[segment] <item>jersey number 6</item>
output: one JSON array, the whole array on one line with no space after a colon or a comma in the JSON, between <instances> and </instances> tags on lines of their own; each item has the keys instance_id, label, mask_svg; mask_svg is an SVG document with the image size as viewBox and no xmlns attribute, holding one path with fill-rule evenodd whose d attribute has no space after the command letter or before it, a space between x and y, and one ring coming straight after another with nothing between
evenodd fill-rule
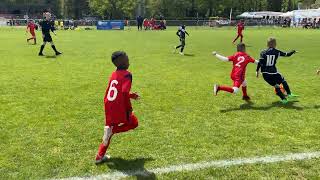
<instances>
[{"instance_id":1,"label":"jersey number 6","mask_svg":"<svg viewBox=\"0 0 320 180\"><path fill-rule=\"evenodd\" d=\"M108 101L112 101L111 102L115 100L117 97L118 91L115 86L116 84L117 86L118 82L117 80L113 80L110 84L109 90L107 96ZM113 92L113 94L111 97L111 92Z\"/></svg>"}]
</instances>

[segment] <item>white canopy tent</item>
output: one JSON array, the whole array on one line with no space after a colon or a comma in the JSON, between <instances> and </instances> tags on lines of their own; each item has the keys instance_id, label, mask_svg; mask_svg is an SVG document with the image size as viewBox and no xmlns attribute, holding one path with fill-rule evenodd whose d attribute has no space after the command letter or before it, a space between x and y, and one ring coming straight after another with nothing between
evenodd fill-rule
<instances>
[{"instance_id":1,"label":"white canopy tent","mask_svg":"<svg viewBox=\"0 0 320 180\"><path fill-rule=\"evenodd\" d=\"M293 11L289 11L289 12L284 13L281 15L279 16L283 17L287 17L292 18L294 14Z\"/></svg>"},{"instance_id":2,"label":"white canopy tent","mask_svg":"<svg viewBox=\"0 0 320 180\"><path fill-rule=\"evenodd\" d=\"M254 18L258 19L262 19L263 17L263 16L255 14L255 12L245 12L240 15L236 17L243 18L254 19Z\"/></svg>"},{"instance_id":3,"label":"white canopy tent","mask_svg":"<svg viewBox=\"0 0 320 180\"><path fill-rule=\"evenodd\" d=\"M305 10L297 10L293 11L293 18L296 19L311 18L320 18L320 9L309 9Z\"/></svg>"},{"instance_id":4,"label":"white canopy tent","mask_svg":"<svg viewBox=\"0 0 320 180\"><path fill-rule=\"evenodd\" d=\"M254 19L252 18L261 19L265 19L273 17L282 17L280 16L284 13L279 12L263 11L259 12L245 12L237 17L243 18L247 18L250 19L248 18Z\"/></svg>"}]
</instances>

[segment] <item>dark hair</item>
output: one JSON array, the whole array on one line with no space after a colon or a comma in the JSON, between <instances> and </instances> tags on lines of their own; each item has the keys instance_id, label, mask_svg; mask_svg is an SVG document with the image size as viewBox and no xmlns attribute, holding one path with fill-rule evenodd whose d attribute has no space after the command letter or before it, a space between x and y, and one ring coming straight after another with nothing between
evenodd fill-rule
<instances>
[{"instance_id":1,"label":"dark hair","mask_svg":"<svg viewBox=\"0 0 320 180\"><path fill-rule=\"evenodd\" d=\"M115 51L114 53L113 51L111 58L113 63L120 57L126 56L126 53L123 51Z\"/></svg>"},{"instance_id":2,"label":"dark hair","mask_svg":"<svg viewBox=\"0 0 320 180\"><path fill-rule=\"evenodd\" d=\"M246 47L247 46L243 43L239 43L237 46L237 51L243 51Z\"/></svg>"}]
</instances>

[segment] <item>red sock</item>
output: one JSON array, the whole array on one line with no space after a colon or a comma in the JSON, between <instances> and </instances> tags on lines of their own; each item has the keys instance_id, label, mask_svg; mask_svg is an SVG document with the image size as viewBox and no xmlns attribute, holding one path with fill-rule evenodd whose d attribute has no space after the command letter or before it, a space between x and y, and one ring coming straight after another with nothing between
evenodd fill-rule
<instances>
[{"instance_id":1,"label":"red sock","mask_svg":"<svg viewBox=\"0 0 320 180\"><path fill-rule=\"evenodd\" d=\"M242 87L243 96L248 96L247 93L247 87L245 86L246 87Z\"/></svg>"},{"instance_id":2,"label":"red sock","mask_svg":"<svg viewBox=\"0 0 320 180\"><path fill-rule=\"evenodd\" d=\"M220 90L223 91L230 92L228 93L233 93L234 91L234 89L230 87L224 86L219 86L218 88L219 92Z\"/></svg>"},{"instance_id":3,"label":"red sock","mask_svg":"<svg viewBox=\"0 0 320 180\"><path fill-rule=\"evenodd\" d=\"M99 147L97 158L101 158L106 154L107 146L105 146L102 142Z\"/></svg>"},{"instance_id":4,"label":"red sock","mask_svg":"<svg viewBox=\"0 0 320 180\"><path fill-rule=\"evenodd\" d=\"M105 143L101 143L99 147L98 154L96 158L96 159L104 157L108 148L110 144L111 139L112 135L109 139L108 144L106 145L103 144Z\"/></svg>"}]
</instances>

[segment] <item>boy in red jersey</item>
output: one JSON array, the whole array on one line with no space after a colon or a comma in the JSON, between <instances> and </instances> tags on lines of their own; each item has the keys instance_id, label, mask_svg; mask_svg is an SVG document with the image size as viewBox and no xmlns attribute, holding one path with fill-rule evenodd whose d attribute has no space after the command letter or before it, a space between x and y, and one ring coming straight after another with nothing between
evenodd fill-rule
<instances>
[{"instance_id":1,"label":"boy in red jersey","mask_svg":"<svg viewBox=\"0 0 320 180\"><path fill-rule=\"evenodd\" d=\"M220 55L215 52L211 53L219 59L226 62L230 61L233 62L233 68L231 74L231 78L233 81L233 87L224 86L220 86L216 84L214 86L214 95L217 95L219 91L225 91L231 93L238 93L240 86L242 86L243 98L243 100L249 101L251 99L250 98L247 94L247 83L245 79L246 68L249 63L254 63L258 64L259 62L250 57L246 52L246 48L245 44L241 43L237 45L237 51L234 55L229 57L225 57Z\"/></svg>"},{"instance_id":2,"label":"boy in red jersey","mask_svg":"<svg viewBox=\"0 0 320 180\"><path fill-rule=\"evenodd\" d=\"M36 44L36 37L35 30L37 29L37 25L32 21L34 20L30 20L28 23L26 32L28 33L29 31L30 33L32 36L32 37L27 39L27 43L28 42L33 39L34 40L34 44Z\"/></svg>"},{"instance_id":3,"label":"boy in red jersey","mask_svg":"<svg viewBox=\"0 0 320 180\"><path fill-rule=\"evenodd\" d=\"M233 43L234 43L238 40L239 36L241 39L240 40L242 44L243 40L243 37L244 23L243 21L240 21L237 25L238 34L236 38L234 39Z\"/></svg>"},{"instance_id":4,"label":"boy in red jersey","mask_svg":"<svg viewBox=\"0 0 320 180\"><path fill-rule=\"evenodd\" d=\"M134 129L138 126L138 120L134 114L131 104L130 99L138 100L140 96L136 93L130 93L132 81L132 74L127 70L129 67L129 61L128 57L126 53L121 51L117 51L113 53L111 58L113 63L118 69L111 75L104 99L105 109L105 124L103 140L99 147L98 153L96 157L96 164L100 164L105 162L111 157L105 156L105 155L110 143L111 137L115 134L128 131Z\"/></svg>"}]
</instances>

